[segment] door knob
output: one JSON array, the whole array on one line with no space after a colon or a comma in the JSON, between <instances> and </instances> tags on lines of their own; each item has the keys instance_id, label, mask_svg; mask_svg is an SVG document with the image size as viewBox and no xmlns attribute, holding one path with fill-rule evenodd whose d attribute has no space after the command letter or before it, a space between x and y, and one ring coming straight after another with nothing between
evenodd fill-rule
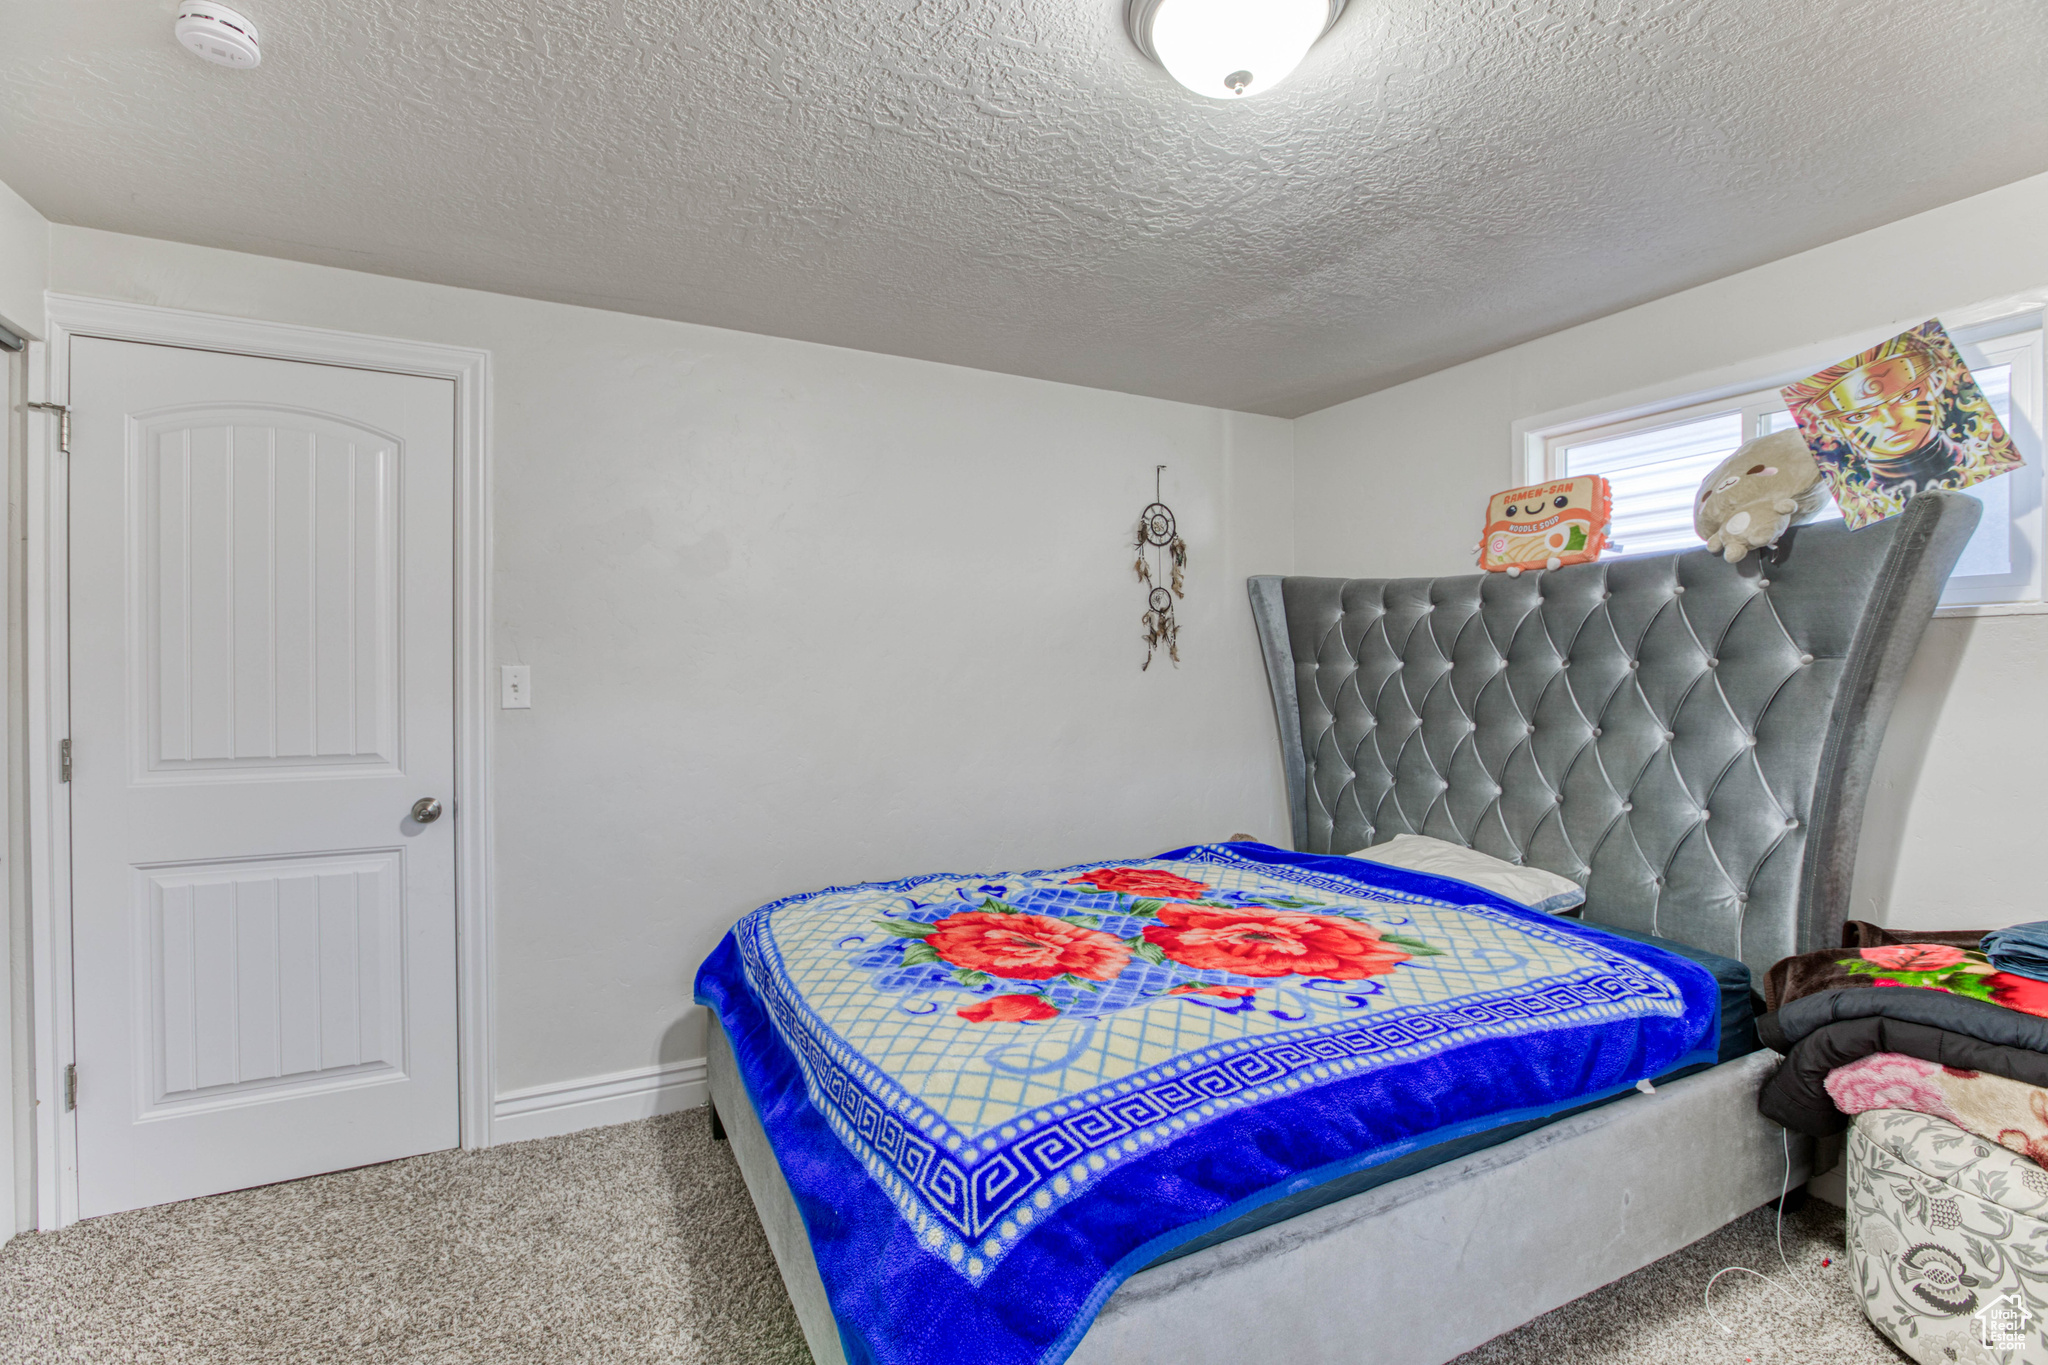
<instances>
[{"instance_id":1,"label":"door knob","mask_svg":"<svg viewBox=\"0 0 2048 1365\"><path fill-rule=\"evenodd\" d=\"M442 802L434 798L424 797L417 800L411 808L411 819L420 824L426 824L437 820L443 812Z\"/></svg>"}]
</instances>

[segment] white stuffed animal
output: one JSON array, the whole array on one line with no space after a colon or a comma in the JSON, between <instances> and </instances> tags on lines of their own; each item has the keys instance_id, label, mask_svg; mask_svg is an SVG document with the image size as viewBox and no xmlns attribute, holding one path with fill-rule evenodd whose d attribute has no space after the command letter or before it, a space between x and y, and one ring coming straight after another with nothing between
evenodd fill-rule
<instances>
[{"instance_id":1,"label":"white stuffed animal","mask_svg":"<svg viewBox=\"0 0 2048 1365\"><path fill-rule=\"evenodd\" d=\"M1819 468L1798 431L1788 430L1749 441L1722 462L1701 484L1695 502L1695 529L1711 551L1722 554L1729 563L1738 562L1752 550L1774 545L1790 526L1819 510L1828 496Z\"/></svg>"}]
</instances>

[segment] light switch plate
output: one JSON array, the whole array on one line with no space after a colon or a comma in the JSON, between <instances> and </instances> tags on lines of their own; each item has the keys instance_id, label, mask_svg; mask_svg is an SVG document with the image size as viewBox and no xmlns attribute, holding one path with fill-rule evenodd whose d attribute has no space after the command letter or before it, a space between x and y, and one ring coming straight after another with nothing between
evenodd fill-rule
<instances>
[{"instance_id":1,"label":"light switch plate","mask_svg":"<svg viewBox=\"0 0 2048 1365\"><path fill-rule=\"evenodd\" d=\"M531 709L530 685L530 665L501 665L501 709Z\"/></svg>"}]
</instances>

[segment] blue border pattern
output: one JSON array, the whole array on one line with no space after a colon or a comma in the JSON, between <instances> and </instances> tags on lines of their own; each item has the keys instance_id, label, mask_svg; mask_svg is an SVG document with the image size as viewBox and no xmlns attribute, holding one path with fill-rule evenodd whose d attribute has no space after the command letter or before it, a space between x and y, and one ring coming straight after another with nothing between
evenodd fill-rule
<instances>
[{"instance_id":1,"label":"blue border pattern","mask_svg":"<svg viewBox=\"0 0 2048 1365\"><path fill-rule=\"evenodd\" d=\"M861 1054L808 1005L791 979L772 931L776 911L838 893L825 891L788 897L749 915L734 930L748 982L803 1071L808 1098L933 1254L977 1285L1052 1211L1085 1193L1104 1173L1234 1108L1258 1104L1294 1090L1343 1081L1364 1070L1423 1058L1476 1041L1628 1018L1682 1016L1685 1001L1676 983L1611 945L1516 911L1473 903L1458 909L1595 960L1592 966L1537 981L1252 1037L1227 1039L1019 1115L1002 1126L1008 1137L972 1140ZM1225 845L1141 860L1147 866L1211 863L1255 869L1264 876L1336 895L1452 907L1458 902L1378 883L1382 865L1351 863L1362 875L1346 877L1244 857ZM940 879L927 876L866 886L879 901ZM1087 870L1130 864L1113 860L1030 874L1026 878L1061 880Z\"/></svg>"}]
</instances>

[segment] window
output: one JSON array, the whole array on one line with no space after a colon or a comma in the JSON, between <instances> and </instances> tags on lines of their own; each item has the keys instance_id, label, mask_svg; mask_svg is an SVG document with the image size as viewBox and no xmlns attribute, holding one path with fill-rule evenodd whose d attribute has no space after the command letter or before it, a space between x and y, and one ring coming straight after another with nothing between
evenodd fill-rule
<instances>
[{"instance_id":1,"label":"window","mask_svg":"<svg viewBox=\"0 0 2048 1365\"><path fill-rule=\"evenodd\" d=\"M1692 519L1695 490L1713 467L1746 440L1796 426L1774 385L1736 396L1641 413L1622 419L1597 419L1543 435L1530 479L1603 474L1611 484L1614 512L1610 554L1668 553L1699 546ZM1957 331L1954 336L1981 388L2028 463L2025 468L1965 490L1984 504L1984 516L1949 580L1943 606L2043 602L2042 415L2043 335L2038 314L2022 320ZM1840 517L1831 498L1815 520Z\"/></svg>"}]
</instances>

